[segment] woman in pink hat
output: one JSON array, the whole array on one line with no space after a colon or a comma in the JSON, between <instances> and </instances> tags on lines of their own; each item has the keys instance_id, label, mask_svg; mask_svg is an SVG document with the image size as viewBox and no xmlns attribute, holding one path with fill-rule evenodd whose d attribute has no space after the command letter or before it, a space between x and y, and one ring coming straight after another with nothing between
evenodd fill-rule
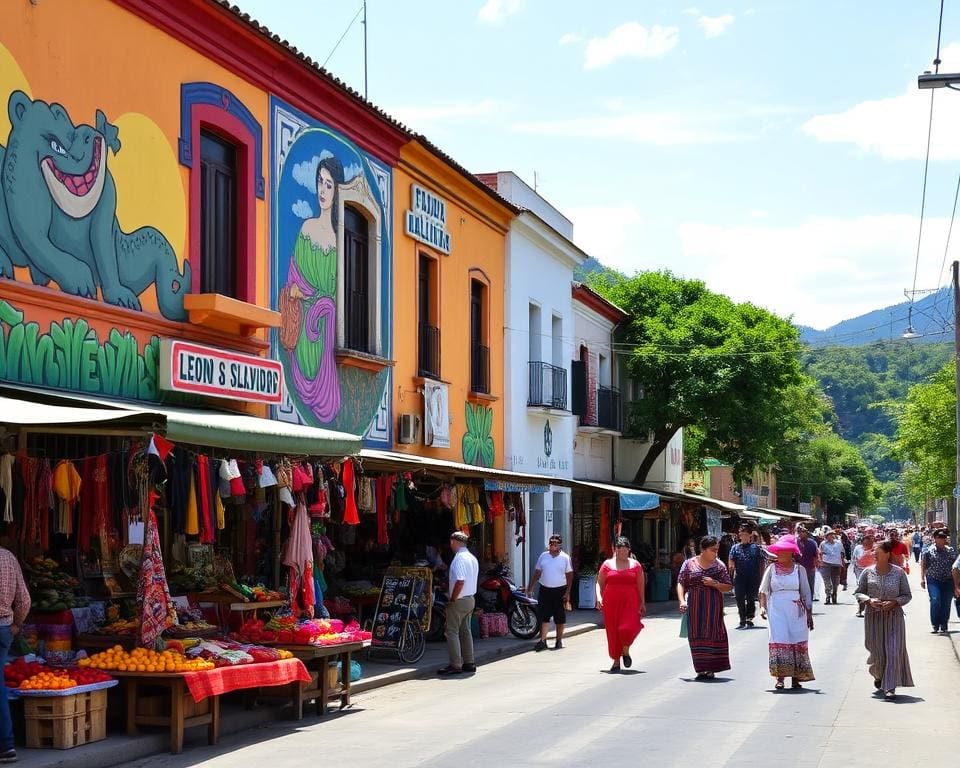
<instances>
[{"instance_id":1,"label":"woman in pink hat","mask_svg":"<svg viewBox=\"0 0 960 768\"><path fill-rule=\"evenodd\" d=\"M801 682L815 680L808 650L809 631L813 629L812 608L812 598L805 569L794 561L794 554L799 556L800 550L793 535L785 535L767 549L778 558L765 572L760 587L761 617L768 620L769 642L768 648L770 674L776 679L775 690L783 690L785 677L792 677L792 689L802 688Z\"/></svg>"}]
</instances>

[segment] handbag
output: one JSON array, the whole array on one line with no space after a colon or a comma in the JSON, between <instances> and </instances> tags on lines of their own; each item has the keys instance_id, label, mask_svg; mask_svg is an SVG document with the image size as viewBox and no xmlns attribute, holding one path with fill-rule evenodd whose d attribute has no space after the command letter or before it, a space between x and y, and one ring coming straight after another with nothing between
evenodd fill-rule
<instances>
[{"instance_id":1,"label":"handbag","mask_svg":"<svg viewBox=\"0 0 960 768\"><path fill-rule=\"evenodd\" d=\"M684 638L688 638L689 624L689 612L684 612L681 616L680 628L679 633L679 637Z\"/></svg>"}]
</instances>

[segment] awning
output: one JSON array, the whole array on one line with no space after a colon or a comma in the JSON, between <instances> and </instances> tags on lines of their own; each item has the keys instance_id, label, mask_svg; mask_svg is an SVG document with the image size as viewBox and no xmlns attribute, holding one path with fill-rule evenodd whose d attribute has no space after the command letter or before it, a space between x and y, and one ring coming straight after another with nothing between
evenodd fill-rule
<instances>
[{"instance_id":1,"label":"awning","mask_svg":"<svg viewBox=\"0 0 960 768\"><path fill-rule=\"evenodd\" d=\"M364 468L374 470L427 471L440 475L469 478L483 478L485 485L492 482L493 490L504 490L510 492L521 492L542 493L548 491L551 486L568 484L565 479L548 476L513 472L418 455L364 448L359 455Z\"/></svg>"},{"instance_id":2,"label":"awning","mask_svg":"<svg viewBox=\"0 0 960 768\"><path fill-rule=\"evenodd\" d=\"M129 425L132 430L161 432L171 441L231 450L278 454L340 457L359 453L362 443L361 437L355 435L234 413L160 405L116 401L74 394L5 386L2 399L12 404L0 411L0 422L23 425L81 425L107 421ZM56 420L19 422L15 419L18 411L28 412L32 409L41 419L45 411L51 417L57 413L65 418ZM87 414L101 414L100 418L90 418ZM11 419L6 418L6 410L11 412Z\"/></svg>"},{"instance_id":3,"label":"awning","mask_svg":"<svg viewBox=\"0 0 960 768\"><path fill-rule=\"evenodd\" d=\"M811 516L799 513L789 512L783 510L766 508L752 506L749 510L778 519L785 519L803 521L811 521L815 518Z\"/></svg>"},{"instance_id":4,"label":"awning","mask_svg":"<svg viewBox=\"0 0 960 768\"><path fill-rule=\"evenodd\" d=\"M618 496L621 511L644 511L658 508L660 501L660 496L656 493L645 490L597 482L575 480L570 483L573 487Z\"/></svg>"},{"instance_id":5,"label":"awning","mask_svg":"<svg viewBox=\"0 0 960 768\"><path fill-rule=\"evenodd\" d=\"M768 514L754 510L748 510L740 511L739 516L741 517L755 520L763 524L767 524L777 522L781 519L777 516Z\"/></svg>"},{"instance_id":6,"label":"awning","mask_svg":"<svg viewBox=\"0 0 960 768\"><path fill-rule=\"evenodd\" d=\"M746 509L745 505L725 501L709 497L699 494L682 491L661 491L656 491L666 500L674 500L702 505L730 514L741 514Z\"/></svg>"},{"instance_id":7,"label":"awning","mask_svg":"<svg viewBox=\"0 0 960 768\"><path fill-rule=\"evenodd\" d=\"M95 424L110 421L133 426L142 425L151 421L152 414L120 408L106 408L82 407L34 402L0 395L0 424L4 424L27 427L32 426L57 426Z\"/></svg>"}]
</instances>

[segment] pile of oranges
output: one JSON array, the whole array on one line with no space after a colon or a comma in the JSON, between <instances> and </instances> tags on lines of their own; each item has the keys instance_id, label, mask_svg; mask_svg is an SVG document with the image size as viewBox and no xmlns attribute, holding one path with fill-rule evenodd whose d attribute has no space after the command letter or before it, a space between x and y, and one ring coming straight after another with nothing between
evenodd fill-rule
<instances>
[{"instance_id":1,"label":"pile of oranges","mask_svg":"<svg viewBox=\"0 0 960 768\"><path fill-rule=\"evenodd\" d=\"M188 659L179 652L168 650L162 652L141 648L125 651L121 645L116 646L78 662L78 666L110 671L149 673L176 673L207 670L215 668L214 662L202 659Z\"/></svg>"},{"instance_id":2,"label":"pile of oranges","mask_svg":"<svg viewBox=\"0 0 960 768\"><path fill-rule=\"evenodd\" d=\"M56 670L58 671L42 672L37 674L20 683L19 688L22 690L63 690L75 687L79 684L71 678L65 670Z\"/></svg>"}]
</instances>

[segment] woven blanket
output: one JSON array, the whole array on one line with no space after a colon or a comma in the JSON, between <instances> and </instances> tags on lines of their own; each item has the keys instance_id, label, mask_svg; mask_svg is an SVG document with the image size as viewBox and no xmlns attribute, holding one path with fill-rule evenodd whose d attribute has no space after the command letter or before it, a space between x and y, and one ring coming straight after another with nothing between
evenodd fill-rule
<instances>
[{"instance_id":1,"label":"woven blanket","mask_svg":"<svg viewBox=\"0 0 960 768\"><path fill-rule=\"evenodd\" d=\"M312 677L300 659L285 659L276 661L221 667L215 669L185 673L183 677L194 701L198 702L207 697L244 689L285 685L297 681L309 683Z\"/></svg>"}]
</instances>

